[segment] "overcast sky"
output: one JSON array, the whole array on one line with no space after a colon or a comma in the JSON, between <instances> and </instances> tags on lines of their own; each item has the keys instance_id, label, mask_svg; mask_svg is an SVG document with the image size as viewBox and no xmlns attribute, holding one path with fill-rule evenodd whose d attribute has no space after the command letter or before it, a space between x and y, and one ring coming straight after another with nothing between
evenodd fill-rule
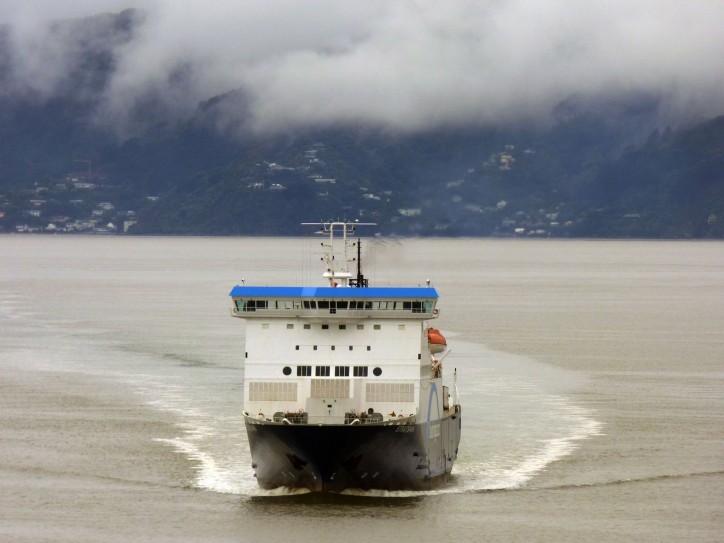
<instances>
[{"instance_id":1,"label":"overcast sky","mask_svg":"<svg viewBox=\"0 0 724 543\"><path fill-rule=\"evenodd\" d=\"M262 131L344 122L407 131L442 126L500 123L545 118L556 104L571 96L598 98L644 92L661 97L661 116L665 123L724 114L724 0L365 0L143 0L0 0L0 23L10 25L16 50L22 52L15 82L50 96L62 73L70 42L49 43L44 29L48 21L118 11L128 7L142 8L148 14L135 39L121 50L119 64L105 98L104 111L112 117L121 117L137 97L153 89L168 96L176 114L190 114L200 101L239 88L250 98L251 128ZM186 67L185 87L171 90L168 77L182 66Z\"/></svg>"}]
</instances>

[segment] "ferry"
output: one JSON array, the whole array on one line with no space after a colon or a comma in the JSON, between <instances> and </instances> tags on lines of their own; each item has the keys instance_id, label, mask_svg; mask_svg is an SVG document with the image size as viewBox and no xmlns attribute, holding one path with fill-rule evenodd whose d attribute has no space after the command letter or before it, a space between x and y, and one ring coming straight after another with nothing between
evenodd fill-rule
<instances>
[{"instance_id":1,"label":"ferry","mask_svg":"<svg viewBox=\"0 0 724 543\"><path fill-rule=\"evenodd\" d=\"M443 334L429 324L439 316L438 293L428 279L423 286L371 286L362 273L360 238L353 239L357 228L375 223L333 221L302 224L319 226L326 240L321 243L324 265L321 286L259 286L237 285L231 290L232 316L246 320L243 411L255 478L262 489L306 489L313 492L342 492L352 490L427 490L448 483L457 454L461 433L461 412L456 383L456 371L443 377L443 361L450 351Z\"/></svg>"}]
</instances>

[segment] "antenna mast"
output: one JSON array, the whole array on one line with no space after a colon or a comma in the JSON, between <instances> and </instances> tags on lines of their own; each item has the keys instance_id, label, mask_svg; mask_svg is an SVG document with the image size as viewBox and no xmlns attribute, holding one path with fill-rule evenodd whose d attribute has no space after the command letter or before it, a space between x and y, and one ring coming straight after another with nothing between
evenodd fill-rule
<instances>
[{"instance_id":1,"label":"antenna mast","mask_svg":"<svg viewBox=\"0 0 724 543\"><path fill-rule=\"evenodd\" d=\"M369 280L365 279L361 271L361 240L362 239L358 238L357 243L357 273L356 280L349 281L351 285L359 288L369 286Z\"/></svg>"}]
</instances>

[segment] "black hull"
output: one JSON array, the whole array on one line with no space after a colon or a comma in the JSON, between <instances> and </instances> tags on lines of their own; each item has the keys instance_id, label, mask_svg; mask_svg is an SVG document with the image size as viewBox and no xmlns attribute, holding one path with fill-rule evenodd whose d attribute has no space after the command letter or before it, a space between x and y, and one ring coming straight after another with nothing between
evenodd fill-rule
<instances>
[{"instance_id":1,"label":"black hull","mask_svg":"<svg viewBox=\"0 0 724 543\"><path fill-rule=\"evenodd\" d=\"M442 419L439 424L420 423L411 425L399 425L387 423L356 425L343 425L283 424L247 419L246 425L255 472L259 486L267 490L280 487L301 488L322 492L340 492L346 489L425 490L437 487L447 481L457 455L461 424L461 413L457 411Z\"/></svg>"}]
</instances>

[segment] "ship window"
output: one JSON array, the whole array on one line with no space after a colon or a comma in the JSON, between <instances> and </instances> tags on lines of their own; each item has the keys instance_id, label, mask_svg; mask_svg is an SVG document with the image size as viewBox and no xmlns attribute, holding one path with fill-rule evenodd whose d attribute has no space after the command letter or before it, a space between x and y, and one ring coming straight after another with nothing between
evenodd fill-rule
<instances>
[{"instance_id":1,"label":"ship window","mask_svg":"<svg viewBox=\"0 0 724 543\"><path fill-rule=\"evenodd\" d=\"M424 313L430 313L432 312L433 302L431 301L425 301L423 305L424 305Z\"/></svg>"},{"instance_id":2,"label":"ship window","mask_svg":"<svg viewBox=\"0 0 724 543\"><path fill-rule=\"evenodd\" d=\"M337 304L337 309L347 309L348 307L349 302L347 301L338 301Z\"/></svg>"},{"instance_id":3,"label":"ship window","mask_svg":"<svg viewBox=\"0 0 724 543\"><path fill-rule=\"evenodd\" d=\"M283 304L283 309L293 309L293 305L294 305L292 300L285 300L281 302L278 303Z\"/></svg>"},{"instance_id":4,"label":"ship window","mask_svg":"<svg viewBox=\"0 0 724 543\"><path fill-rule=\"evenodd\" d=\"M318 304L318 308L321 309L329 309L330 307L330 302L328 301L319 301Z\"/></svg>"},{"instance_id":5,"label":"ship window","mask_svg":"<svg viewBox=\"0 0 724 543\"><path fill-rule=\"evenodd\" d=\"M347 366L335 366L335 376L338 377L348 377L349 375L349 367Z\"/></svg>"},{"instance_id":6,"label":"ship window","mask_svg":"<svg viewBox=\"0 0 724 543\"><path fill-rule=\"evenodd\" d=\"M330 376L330 366L316 366L315 369L315 376Z\"/></svg>"},{"instance_id":7,"label":"ship window","mask_svg":"<svg viewBox=\"0 0 724 543\"><path fill-rule=\"evenodd\" d=\"M294 324L287 324L286 327L288 329L294 329Z\"/></svg>"},{"instance_id":8,"label":"ship window","mask_svg":"<svg viewBox=\"0 0 724 543\"><path fill-rule=\"evenodd\" d=\"M350 352L351 351L353 350L353 346L351 344L349 347Z\"/></svg>"},{"instance_id":9,"label":"ship window","mask_svg":"<svg viewBox=\"0 0 724 543\"><path fill-rule=\"evenodd\" d=\"M398 324L398 329L401 330L405 330L405 326L404 324L400 324L399 326Z\"/></svg>"},{"instance_id":10,"label":"ship window","mask_svg":"<svg viewBox=\"0 0 724 543\"><path fill-rule=\"evenodd\" d=\"M381 368L379 367L375 367L373 370L373 374L376 376L380 376L382 372Z\"/></svg>"},{"instance_id":11,"label":"ship window","mask_svg":"<svg viewBox=\"0 0 724 543\"><path fill-rule=\"evenodd\" d=\"M309 324L304 324L304 329L307 330L311 329L311 325Z\"/></svg>"},{"instance_id":12,"label":"ship window","mask_svg":"<svg viewBox=\"0 0 724 543\"><path fill-rule=\"evenodd\" d=\"M298 345L296 345L295 348L295 350L300 350L300 346Z\"/></svg>"},{"instance_id":13,"label":"ship window","mask_svg":"<svg viewBox=\"0 0 724 543\"><path fill-rule=\"evenodd\" d=\"M362 330L364 329L364 325L362 324L358 324L357 327L358 330Z\"/></svg>"},{"instance_id":14,"label":"ship window","mask_svg":"<svg viewBox=\"0 0 724 543\"><path fill-rule=\"evenodd\" d=\"M262 329L269 329L269 324L267 323L262 323Z\"/></svg>"},{"instance_id":15,"label":"ship window","mask_svg":"<svg viewBox=\"0 0 724 543\"><path fill-rule=\"evenodd\" d=\"M375 324L373 327L374 330L381 330L381 325L379 324Z\"/></svg>"},{"instance_id":16,"label":"ship window","mask_svg":"<svg viewBox=\"0 0 724 543\"><path fill-rule=\"evenodd\" d=\"M411 302L403 302L403 310L410 311L414 313L421 313L422 311L422 302L420 301L413 301Z\"/></svg>"},{"instance_id":17,"label":"ship window","mask_svg":"<svg viewBox=\"0 0 724 543\"><path fill-rule=\"evenodd\" d=\"M314 345L313 348L313 350L317 350L317 345Z\"/></svg>"},{"instance_id":18,"label":"ship window","mask_svg":"<svg viewBox=\"0 0 724 543\"><path fill-rule=\"evenodd\" d=\"M368 345L367 347L367 351L371 351L371 346Z\"/></svg>"},{"instance_id":19,"label":"ship window","mask_svg":"<svg viewBox=\"0 0 724 543\"><path fill-rule=\"evenodd\" d=\"M348 327L346 325L342 324L338 326L340 330L344 330Z\"/></svg>"},{"instance_id":20,"label":"ship window","mask_svg":"<svg viewBox=\"0 0 724 543\"><path fill-rule=\"evenodd\" d=\"M332 345L331 348L331 350L335 350L335 345Z\"/></svg>"},{"instance_id":21,"label":"ship window","mask_svg":"<svg viewBox=\"0 0 724 543\"><path fill-rule=\"evenodd\" d=\"M297 376L310 376L312 375L311 366L297 366Z\"/></svg>"},{"instance_id":22,"label":"ship window","mask_svg":"<svg viewBox=\"0 0 724 543\"><path fill-rule=\"evenodd\" d=\"M368 376L368 367L366 366L354 366L353 369L353 376L358 377L364 377Z\"/></svg>"},{"instance_id":23,"label":"ship window","mask_svg":"<svg viewBox=\"0 0 724 543\"><path fill-rule=\"evenodd\" d=\"M368 301L366 302L364 302L364 309L368 310L372 309L372 302Z\"/></svg>"},{"instance_id":24,"label":"ship window","mask_svg":"<svg viewBox=\"0 0 724 543\"><path fill-rule=\"evenodd\" d=\"M329 329L329 325L327 324L322 324L321 326L322 330L326 330Z\"/></svg>"},{"instance_id":25,"label":"ship window","mask_svg":"<svg viewBox=\"0 0 724 543\"><path fill-rule=\"evenodd\" d=\"M283 374L287 376L291 374L292 372L292 371L291 367L287 366L286 365L283 369Z\"/></svg>"}]
</instances>

